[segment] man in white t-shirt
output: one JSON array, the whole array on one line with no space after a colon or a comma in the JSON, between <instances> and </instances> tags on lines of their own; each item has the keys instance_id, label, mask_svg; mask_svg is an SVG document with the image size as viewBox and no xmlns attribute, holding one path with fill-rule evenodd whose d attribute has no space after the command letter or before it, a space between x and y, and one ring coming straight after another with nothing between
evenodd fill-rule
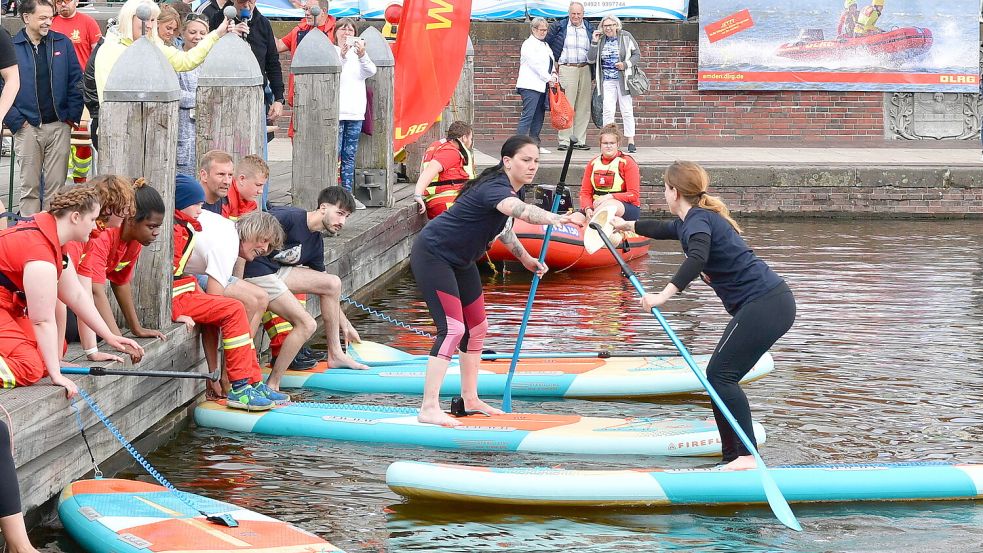
<instances>
[{"instance_id":1,"label":"man in white t-shirt","mask_svg":"<svg viewBox=\"0 0 983 553\"><path fill-rule=\"evenodd\" d=\"M275 217L263 212L252 212L242 217L235 223L219 215L203 210L197 221L203 229L195 235L194 249L184 269L188 273L198 275L199 284L206 293L226 296L240 301L244 306L252 332L258 327L262 314L266 311L268 304L268 294L262 288L235 276L236 262L249 251L253 251L253 257L265 255L282 244L283 236L282 229ZM218 364L218 335L215 327L202 327L202 338L208 370L213 373ZM217 393L223 393L216 385L213 390Z\"/></svg>"}]
</instances>

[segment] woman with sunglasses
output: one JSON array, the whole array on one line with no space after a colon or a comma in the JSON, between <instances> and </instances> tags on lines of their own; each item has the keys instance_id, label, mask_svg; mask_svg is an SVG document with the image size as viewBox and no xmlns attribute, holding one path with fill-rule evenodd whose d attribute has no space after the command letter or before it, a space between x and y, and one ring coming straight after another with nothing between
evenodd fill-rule
<instances>
[{"instance_id":1,"label":"woman with sunglasses","mask_svg":"<svg viewBox=\"0 0 983 553\"><path fill-rule=\"evenodd\" d=\"M177 173L195 176L197 170L195 137L196 133L195 113L196 99L196 92L198 84L199 68L196 67L188 71L178 73L178 79L181 90L181 96L179 106L179 117L177 151ZM208 34L208 22L202 14L189 13L186 18L182 38L184 52L191 52Z\"/></svg>"}]
</instances>

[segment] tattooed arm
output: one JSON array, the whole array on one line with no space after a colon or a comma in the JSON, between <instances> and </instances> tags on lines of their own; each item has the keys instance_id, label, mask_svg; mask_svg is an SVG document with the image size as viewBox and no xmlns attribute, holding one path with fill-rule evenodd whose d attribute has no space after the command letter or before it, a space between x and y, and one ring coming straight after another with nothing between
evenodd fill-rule
<instances>
[{"instance_id":1,"label":"tattooed arm","mask_svg":"<svg viewBox=\"0 0 983 553\"><path fill-rule=\"evenodd\" d=\"M497 237L507 248L512 255L521 262L525 268L541 277L548 271L548 267L544 264L540 263L538 259L530 255L519 240L510 225Z\"/></svg>"},{"instance_id":2,"label":"tattooed arm","mask_svg":"<svg viewBox=\"0 0 983 553\"><path fill-rule=\"evenodd\" d=\"M527 222L533 224L564 224L571 223L582 227L586 222L586 218L582 213L564 214L555 214L533 205L527 204L517 197L510 197L501 201L496 207L502 213L507 215Z\"/></svg>"}]
</instances>

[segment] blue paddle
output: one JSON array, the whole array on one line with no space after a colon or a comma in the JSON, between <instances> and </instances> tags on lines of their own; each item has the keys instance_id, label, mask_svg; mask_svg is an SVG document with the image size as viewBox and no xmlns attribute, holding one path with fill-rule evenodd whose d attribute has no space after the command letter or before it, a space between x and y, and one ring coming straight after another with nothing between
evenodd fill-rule
<instances>
[{"instance_id":1,"label":"blue paddle","mask_svg":"<svg viewBox=\"0 0 983 553\"><path fill-rule=\"evenodd\" d=\"M511 387L528 321L530 317L533 303L540 279L540 275L534 274L525 310L520 327L515 347L511 359L510 366L505 385L502 408L507 413L512 411L511 398ZM551 213L557 213L562 197L565 186L565 181L571 160L573 147L577 142L575 138L570 139L559 181L555 187L554 192ZM539 258L539 263L544 263L553 229L553 225L547 225Z\"/></svg>"},{"instance_id":2,"label":"blue paddle","mask_svg":"<svg viewBox=\"0 0 983 553\"><path fill-rule=\"evenodd\" d=\"M767 500L777 518L786 526L797 531L801 531L801 527L757 450L705 376L699 369L686 348L658 309L653 307L652 312L680 354L706 390L714 403L726 419L744 445L757 461L757 468ZM599 224L590 222L590 227L597 231L606 246L618 262L624 274L635 288L640 296L644 296L646 292L634 273L617 253L616 249Z\"/></svg>"}]
</instances>

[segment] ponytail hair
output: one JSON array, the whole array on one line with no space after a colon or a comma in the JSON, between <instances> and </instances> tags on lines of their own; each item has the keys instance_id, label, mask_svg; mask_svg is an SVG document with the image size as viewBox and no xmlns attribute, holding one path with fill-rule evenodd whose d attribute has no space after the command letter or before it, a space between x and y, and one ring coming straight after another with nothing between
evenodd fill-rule
<instances>
[{"instance_id":1,"label":"ponytail hair","mask_svg":"<svg viewBox=\"0 0 983 553\"><path fill-rule=\"evenodd\" d=\"M164 215L166 212L164 202L158 191L148 184L144 178L140 177L135 180L133 184L133 193L135 197L135 211L132 217L133 222L140 222L145 220L156 214Z\"/></svg>"},{"instance_id":2,"label":"ponytail hair","mask_svg":"<svg viewBox=\"0 0 983 553\"><path fill-rule=\"evenodd\" d=\"M676 161L667 168L664 174L665 183L671 188L676 189L683 198L691 205L712 211L723 217L739 234L743 231L731 216L729 210L724 202L719 197L708 194L709 177L706 171L699 165L693 162L685 161Z\"/></svg>"},{"instance_id":3,"label":"ponytail hair","mask_svg":"<svg viewBox=\"0 0 983 553\"><path fill-rule=\"evenodd\" d=\"M73 212L87 213L93 210L100 202L100 196L95 187L88 185L80 185L54 195L50 201L48 210L54 217L59 218L63 217Z\"/></svg>"},{"instance_id":4,"label":"ponytail hair","mask_svg":"<svg viewBox=\"0 0 983 553\"><path fill-rule=\"evenodd\" d=\"M497 165L485 169L476 178L465 183L458 196L462 196L469 190L480 185L505 172L504 163L504 157L514 157L519 150L527 145L536 145L538 148L538 142L530 136L524 135L514 135L505 141L500 152L500 159Z\"/></svg>"}]
</instances>

